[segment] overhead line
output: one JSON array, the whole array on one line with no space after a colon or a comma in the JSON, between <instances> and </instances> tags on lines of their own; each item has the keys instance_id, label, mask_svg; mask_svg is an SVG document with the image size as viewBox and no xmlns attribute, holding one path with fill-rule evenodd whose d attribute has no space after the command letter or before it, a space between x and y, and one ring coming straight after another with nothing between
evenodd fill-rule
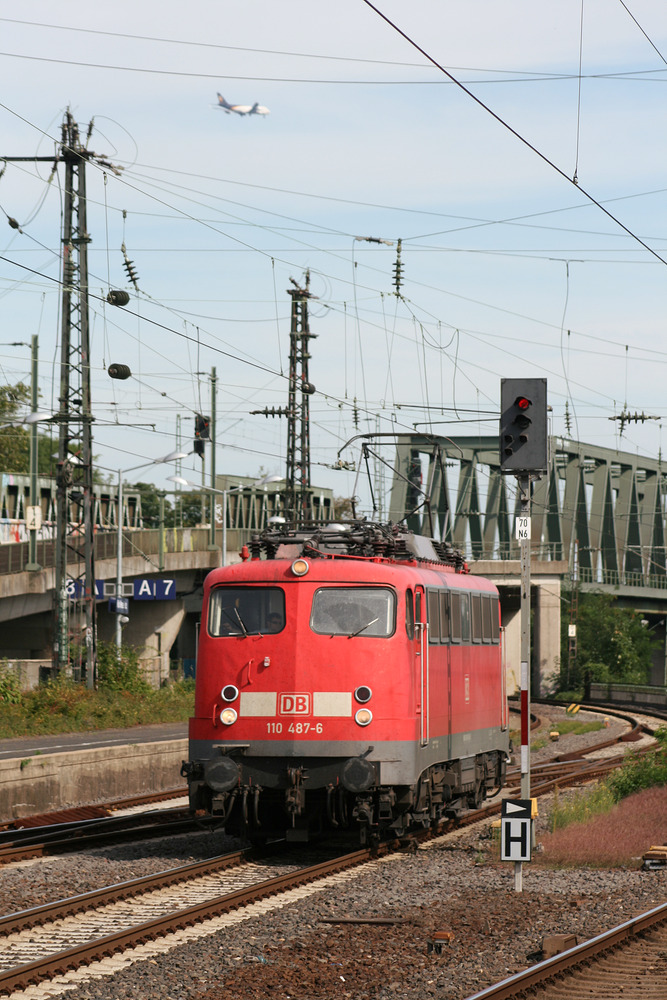
<instances>
[{"instance_id":1,"label":"overhead line","mask_svg":"<svg viewBox=\"0 0 667 1000\"><path fill-rule=\"evenodd\" d=\"M0 52L0 57L73 66L89 69L106 70L183 78L219 80L235 80L247 82L346 86L445 86L453 83L460 87L464 86L424 53L431 62L450 77L449 81L421 80L336 79L282 77L195 72L101 63L32 55L14 52ZM520 77L497 80L472 80L469 82L481 85L497 84L566 81L576 78L574 74L555 73L531 78ZM624 74L592 74L590 78L601 79L618 79L629 82L632 78ZM423 51L414 43L418 51ZM660 80L656 82L667 82L667 80Z\"/></svg>"},{"instance_id":2,"label":"overhead line","mask_svg":"<svg viewBox=\"0 0 667 1000\"><path fill-rule=\"evenodd\" d=\"M575 187L592 203L658 260L667 266L667 260L662 257L601 204L597 199L582 187L528 140L523 136L479 98L431 56L409 36L368 0L362 1L435 66L452 82L457 86L480 107L490 115L504 128L560 175L564 179Z\"/></svg>"}]
</instances>

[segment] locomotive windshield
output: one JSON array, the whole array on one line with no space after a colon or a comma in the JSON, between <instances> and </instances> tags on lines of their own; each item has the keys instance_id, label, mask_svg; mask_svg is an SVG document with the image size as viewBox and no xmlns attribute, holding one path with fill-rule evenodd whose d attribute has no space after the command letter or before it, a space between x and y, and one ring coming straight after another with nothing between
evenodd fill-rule
<instances>
[{"instance_id":1,"label":"locomotive windshield","mask_svg":"<svg viewBox=\"0 0 667 1000\"><path fill-rule=\"evenodd\" d=\"M310 623L311 629L318 634L372 637L388 637L394 633L396 599L393 591L387 588L369 587L330 587L317 590L314 595Z\"/></svg>"},{"instance_id":2,"label":"locomotive windshield","mask_svg":"<svg viewBox=\"0 0 667 1000\"><path fill-rule=\"evenodd\" d=\"M285 627L285 603L283 590L277 587L218 587L211 591L208 616L208 630L210 635L216 637L256 634L268 634L280 632Z\"/></svg>"}]
</instances>

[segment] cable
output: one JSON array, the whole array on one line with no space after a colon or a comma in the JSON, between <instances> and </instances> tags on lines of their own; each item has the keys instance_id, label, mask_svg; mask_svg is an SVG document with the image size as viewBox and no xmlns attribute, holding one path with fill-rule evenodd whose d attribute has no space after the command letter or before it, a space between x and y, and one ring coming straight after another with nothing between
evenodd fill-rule
<instances>
[{"instance_id":1,"label":"cable","mask_svg":"<svg viewBox=\"0 0 667 1000\"><path fill-rule=\"evenodd\" d=\"M579 58L578 92L577 107L576 147L575 156L575 167L572 181L578 185L578 172L579 152L580 132L581 110L582 69L583 39L584 11L584 0L581 0L580 21Z\"/></svg>"},{"instance_id":2,"label":"cable","mask_svg":"<svg viewBox=\"0 0 667 1000\"><path fill-rule=\"evenodd\" d=\"M394 23L368 0L362 1L435 66L503 127L569 183L574 185L586 198L663 264L667 266L667 260L662 257L639 237L635 234L597 200L583 188L577 184L560 168L536 147L511 126L424 50Z\"/></svg>"},{"instance_id":3,"label":"cable","mask_svg":"<svg viewBox=\"0 0 667 1000\"><path fill-rule=\"evenodd\" d=\"M667 60L648 35L639 23L627 6L624 0L619 0L619 2L626 11L632 20L649 43L661 60L667 66Z\"/></svg>"}]
</instances>

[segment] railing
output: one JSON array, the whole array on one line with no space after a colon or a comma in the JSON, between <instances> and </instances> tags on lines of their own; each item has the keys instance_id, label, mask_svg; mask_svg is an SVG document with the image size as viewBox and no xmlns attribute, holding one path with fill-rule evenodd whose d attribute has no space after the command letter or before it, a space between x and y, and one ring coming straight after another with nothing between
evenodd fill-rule
<instances>
[{"instance_id":1,"label":"railing","mask_svg":"<svg viewBox=\"0 0 667 1000\"><path fill-rule=\"evenodd\" d=\"M579 583L604 587L629 587L656 590L667 590L667 573L657 573L645 574L635 571L627 571L580 566L578 568ZM498 547L491 551L484 549L480 546L468 544L464 547L463 554L466 561L485 560L493 561L500 560L511 560L518 561L520 557L520 550L514 546L506 552L500 551ZM531 545L531 559L546 563L567 559L567 554L563 553L561 544ZM567 576L572 577L571 564Z\"/></svg>"},{"instance_id":2,"label":"railing","mask_svg":"<svg viewBox=\"0 0 667 1000\"><path fill-rule=\"evenodd\" d=\"M207 550L210 539L210 530L206 527L196 528L166 528L162 533L158 528L123 532L123 557L130 557L136 555L159 556L160 552L169 553L194 551L202 552ZM0 574L5 575L23 572L29 560L29 542L0 544ZM117 534L115 530L110 531L98 530L94 539L94 561L115 560L117 556ZM41 568L50 568L55 566L56 543L53 539L37 541L36 559ZM78 560L75 553L70 551L68 562L75 563L82 560L82 555ZM76 544L76 538L72 537L71 543ZM164 543L161 548L161 534Z\"/></svg>"},{"instance_id":3,"label":"railing","mask_svg":"<svg viewBox=\"0 0 667 1000\"><path fill-rule=\"evenodd\" d=\"M599 570L583 567L579 567L578 576L580 582L586 584L597 584L601 586L612 586L617 587L621 586L654 589L667 590L667 577L663 574L652 574L646 575L636 572L625 572L617 570Z\"/></svg>"}]
</instances>

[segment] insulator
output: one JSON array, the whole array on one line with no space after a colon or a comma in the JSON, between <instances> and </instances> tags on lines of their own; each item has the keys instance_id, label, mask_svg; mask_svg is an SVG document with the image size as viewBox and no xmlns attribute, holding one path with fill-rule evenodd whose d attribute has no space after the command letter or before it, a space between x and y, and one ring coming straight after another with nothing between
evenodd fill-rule
<instances>
[{"instance_id":1,"label":"insulator","mask_svg":"<svg viewBox=\"0 0 667 1000\"><path fill-rule=\"evenodd\" d=\"M8 217L8 223L12 229L20 229L20 225L16 219L12 217Z\"/></svg>"},{"instance_id":2,"label":"insulator","mask_svg":"<svg viewBox=\"0 0 667 1000\"><path fill-rule=\"evenodd\" d=\"M397 252L396 261L394 267L394 278L395 294L399 295L402 281L402 266L401 259L402 241L400 238L397 242Z\"/></svg>"},{"instance_id":3,"label":"insulator","mask_svg":"<svg viewBox=\"0 0 667 1000\"><path fill-rule=\"evenodd\" d=\"M124 263L124 267L129 279L137 288L138 276L134 268L134 262L126 257Z\"/></svg>"},{"instance_id":4,"label":"insulator","mask_svg":"<svg viewBox=\"0 0 667 1000\"><path fill-rule=\"evenodd\" d=\"M129 365L112 363L109 366L107 370L110 377L115 379L126 380L132 375Z\"/></svg>"},{"instance_id":5,"label":"insulator","mask_svg":"<svg viewBox=\"0 0 667 1000\"><path fill-rule=\"evenodd\" d=\"M125 290L111 289L107 295L107 302L112 305L119 306L123 306L128 304L130 300L129 294Z\"/></svg>"}]
</instances>

